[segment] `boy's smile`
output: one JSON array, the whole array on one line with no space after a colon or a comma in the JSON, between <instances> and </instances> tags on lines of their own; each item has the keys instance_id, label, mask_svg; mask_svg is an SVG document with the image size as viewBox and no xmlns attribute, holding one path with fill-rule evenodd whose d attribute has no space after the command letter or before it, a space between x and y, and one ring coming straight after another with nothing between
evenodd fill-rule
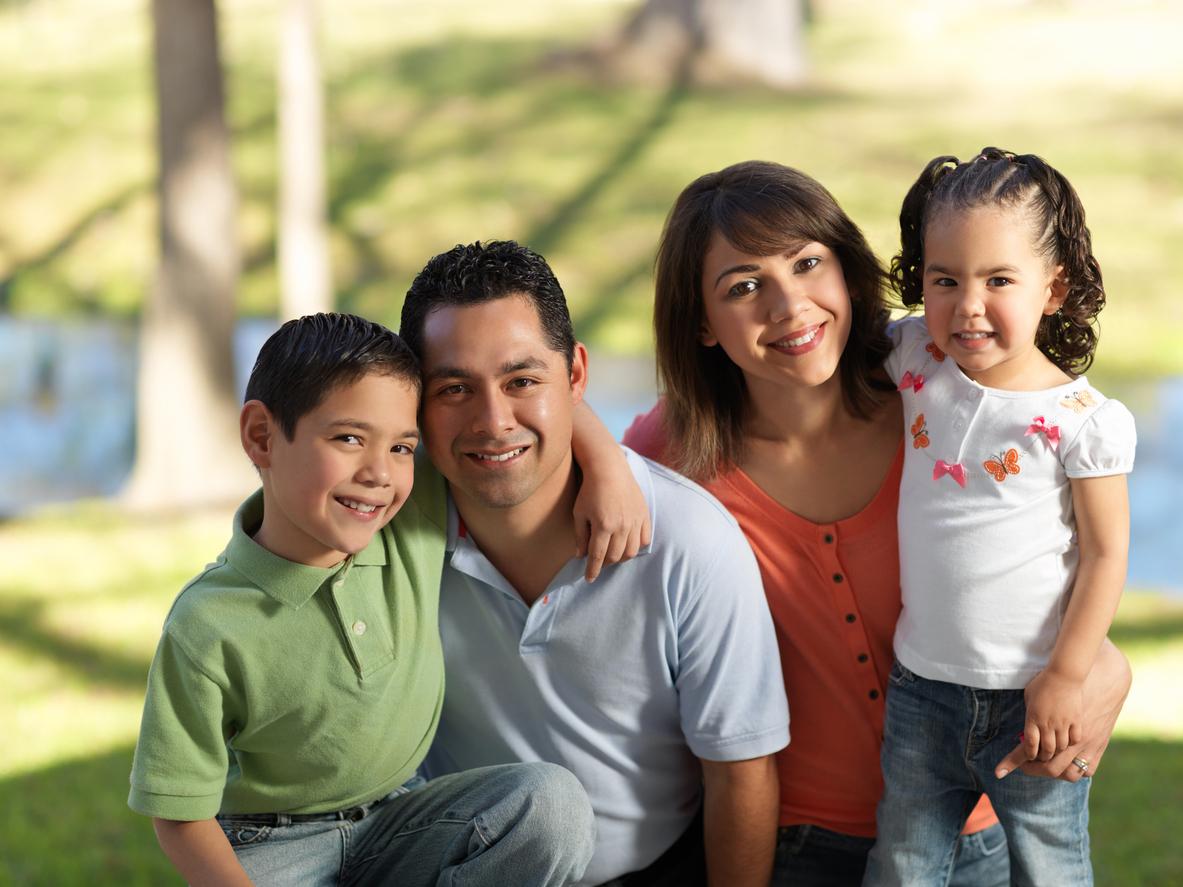
<instances>
[{"instance_id":1,"label":"boy's smile","mask_svg":"<svg viewBox=\"0 0 1183 887\"><path fill-rule=\"evenodd\" d=\"M370 373L359 380L333 389L316 408L298 419L292 441L287 440L277 423L271 420L265 453L253 455L262 472L265 495L264 519L254 538L261 546L286 559L311 566L329 567L364 549L403 504L413 484L413 452L418 440L416 421L419 393L403 379Z\"/></svg>"}]
</instances>

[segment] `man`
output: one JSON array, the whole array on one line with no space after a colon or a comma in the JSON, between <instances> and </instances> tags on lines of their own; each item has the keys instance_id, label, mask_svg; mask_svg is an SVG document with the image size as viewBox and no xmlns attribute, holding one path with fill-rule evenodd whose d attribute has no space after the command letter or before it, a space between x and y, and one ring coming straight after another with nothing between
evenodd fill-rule
<instances>
[{"instance_id":1,"label":"man","mask_svg":"<svg viewBox=\"0 0 1183 887\"><path fill-rule=\"evenodd\" d=\"M451 500L447 552L441 590L441 624L448 683L440 727L427 767L432 775L509 761L546 760L569 767L589 791L599 837L583 884L676 884L767 885L777 823L777 784L772 755L788 742L788 717L776 644L754 557L734 521L712 497L685 479L628 452L625 463L646 496L653 525L653 542L631 561L610 567L591 585L572 556L573 505L582 475L572 456L573 416L587 382L587 350L575 342L562 289L542 257L510 241L460 246L431 260L413 283L403 308L401 334L421 359L424 378L422 428L428 453L449 484Z\"/></svg>"}]
</instances>

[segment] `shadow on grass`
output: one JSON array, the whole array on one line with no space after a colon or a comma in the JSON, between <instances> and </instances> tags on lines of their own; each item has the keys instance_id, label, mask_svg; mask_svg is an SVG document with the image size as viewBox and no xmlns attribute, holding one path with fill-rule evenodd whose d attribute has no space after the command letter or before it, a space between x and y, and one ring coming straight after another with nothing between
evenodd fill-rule
<instances>
[{"instance_id":1,"label":"shadow on grass","mask_svg":"<svg viewBox=\"0 0 1183 887\"><path fill-rule=\"evenodd\" d=\"M0 884L29 885L167 885L183 883L156 844L150 821L127 808L128 780L133 750L130 746L94 757L0 780Z\"/></svg>"}]
</instances>

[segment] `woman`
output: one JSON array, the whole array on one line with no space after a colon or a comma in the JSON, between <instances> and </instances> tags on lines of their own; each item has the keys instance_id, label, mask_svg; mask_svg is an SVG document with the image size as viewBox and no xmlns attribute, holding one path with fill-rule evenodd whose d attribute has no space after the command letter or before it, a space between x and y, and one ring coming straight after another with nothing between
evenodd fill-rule
<instances>
[{"instance_id":1,"label":"woman","mask_svg":"<svg viewBox=\"0 0 1183 887\"><path fill-rule=\"evenodd\" d=\"M658 369L665 400L627 431L624 443L677 468L705 485L736 517L757 555L776 628L793 719L791 745L778 756L781 802L774 884L859 884L875 833L875 810L882 788L878 759L893 630L900 609L896 515L903 450L900 398L880 368L889 348L884 273L860 231L821 185L796 170L773 163L747 161L701 177L682 191L667 221L657 260L655 315ZM1069 761L1078 754L1092 762L1094 773L1128 686L1128 664L1110 644L1090 680L1090 742L1033 767L1048 777L1081 778ZM967 821L952 884L1009 884L1004 834L984 798Z\"/></svg>"}]
</instances>

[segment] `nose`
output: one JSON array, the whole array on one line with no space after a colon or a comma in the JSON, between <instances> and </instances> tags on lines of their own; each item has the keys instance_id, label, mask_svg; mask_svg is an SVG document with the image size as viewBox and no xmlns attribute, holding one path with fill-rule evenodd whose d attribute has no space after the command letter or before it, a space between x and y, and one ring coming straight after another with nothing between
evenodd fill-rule
<instances>
[{"instance_id":1,"label":"nose","mask_svg":"<svg viewBox=\"0 0 1183 887\"><path fill-rule=\"evenodd\" d=\"M956 305L956 312L958 316L970 318L982 315L985 310L980 287L974 283L970 283L962 287Z\"/></svg>"},{"instance_id":2,"label":"nose","mask_svg":"<svg viewBox=\"0 0 1183 887\"><path fill-rule=\"evenodd\" d=\"M797 316L808 307L808 300L799 288L787 283L775 281L768 281L763 290L766 302L770 322L777 323Z\"/></svg>"},{"instance_id":3,"label":"nose","mask_svg":"<svg viewBox=\"0 0 1183 887\"><path fill-rule=\"evenodd\" d=\"M476 434L491 437L496 437L513 428L515 424L512 407L507 397L498 389L485 392L473 406L473 413L471 419L471 431Z\"/></svg>"},{"instance_id":4,"label":"nose","mask_svg":"<svg viewBox=\"0 0 1183 887\"><path fill-rule=\"evenodd\" d=\"M358 481L369 486L389 486L391 474L390 465L391 454L380 447L374 447L367 454L358 474Z\"/></svg>"}]
</instances>

